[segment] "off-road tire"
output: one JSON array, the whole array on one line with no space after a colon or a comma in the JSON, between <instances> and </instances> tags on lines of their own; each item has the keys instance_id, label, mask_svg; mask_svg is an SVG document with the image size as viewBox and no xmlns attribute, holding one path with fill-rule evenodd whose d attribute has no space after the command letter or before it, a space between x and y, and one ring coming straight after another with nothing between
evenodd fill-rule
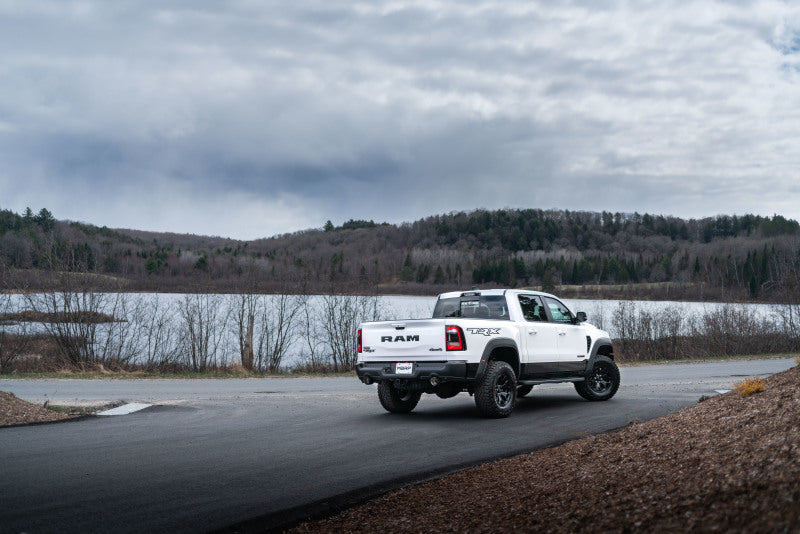
<instances>
[{"instance_id":1,"label":"off-road tire","mask_svg":"<svg viewBox=\"0 0 800 534\"><path fill-rule=\"evenodd\" d=\"M533 387L533 385L522 385L517 387L517 398L521 398L526 396L527 395L532 391Z\"/></svg>"},{"instance_id":2,"label":"off-road tire","mask_svg":"<svg viewBox=\"0 0 800 534\"><path fill-rule=\"evenodd\" d=\"M597 356L590 372L586 376L586 380L579 382L575 382L574 386L579 395L585 399L592 401L604 401L613 397L619 388L620 382L620 374L618 368L613 360L605 356Z\"/></svg>"},{"instance_id":3,"label":"off-road tire","mask_svg":"<svg viewBox=\"0 0 800 534\"><path fill-rule=\"evenodd\" d=\"M481 414L487 417L500 418L509 416L513 410L516 400L517 387L516 382L516 376L510 365L502 361L490 361L482 378L475 392L475 403Z\"/></svg>"},{"instance_id":4,"label":"off-road tire","mask_svg":"<svg viewBox=\"0 0 800 534\"><path fill-rule=\"evenodd\" d=\"M421 392L417 391L403 390L398 390L390 381L381 381L378 385L378 395L381 405L388 411L392 413L409 413L416 407L421 397Z\"/></svg>"}]
</instances>

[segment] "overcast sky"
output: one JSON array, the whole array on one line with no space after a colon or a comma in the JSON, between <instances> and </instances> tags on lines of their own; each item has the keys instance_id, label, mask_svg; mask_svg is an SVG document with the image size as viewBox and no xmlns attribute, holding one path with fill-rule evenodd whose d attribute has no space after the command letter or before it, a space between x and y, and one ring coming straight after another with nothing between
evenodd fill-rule
<instances>
[{"instance_id":1,"label":"overcast sky","mask_svg":"<svg viewBox=\"0 0 800 534\"><path fill-rule=\"evenodd\" d=\"M657 213L685 217L751 213L800 218L800 8L797 2L631 2L435 1L290 1L0 0L0 209L48 208L58 218L116 227L216 235L250 239L359 219L400 222L452 211L508 207Z\"/></svg>"}]
</instances>

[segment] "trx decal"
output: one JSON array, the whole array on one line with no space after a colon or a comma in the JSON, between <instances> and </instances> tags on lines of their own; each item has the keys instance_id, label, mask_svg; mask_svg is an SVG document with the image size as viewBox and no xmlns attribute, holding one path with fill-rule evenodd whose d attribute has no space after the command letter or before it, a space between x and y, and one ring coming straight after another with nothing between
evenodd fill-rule
<instances>
[{"instance_id":1,"label":"trx decal","mask_svg":"<svg viewBox=\"0 0 800 534\"><path fill-rule=\"evenodd\" d=\"M471 334L488 336L497 335L500 333L500 328L467 328L466 330Z\"/></svg>"}]
</instances>

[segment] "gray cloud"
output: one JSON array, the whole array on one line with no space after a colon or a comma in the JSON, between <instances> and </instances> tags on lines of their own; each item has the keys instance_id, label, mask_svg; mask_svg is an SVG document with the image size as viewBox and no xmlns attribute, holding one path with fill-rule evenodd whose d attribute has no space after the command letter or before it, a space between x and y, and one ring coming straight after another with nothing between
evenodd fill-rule
<instances>
[{"instance_id":1,"label":"gray cloud","mask_svg":"<svg viewBox=\"0 0 800 534\"><path fill-rule=\"evenodd\" d=\"M255 238L355 218L401 222L436 213L479 208L528 207L654 212L690 217L749 212L800 218L796 181L800 162L800 50L800 9L778 1L727 3L707 2L634 4L612 1L567 3L410 1L285 3L176 1L163 3L19 0L0 5L0 208L48 207L59 217L108 225Z\"/></svg>"}]
</instances>

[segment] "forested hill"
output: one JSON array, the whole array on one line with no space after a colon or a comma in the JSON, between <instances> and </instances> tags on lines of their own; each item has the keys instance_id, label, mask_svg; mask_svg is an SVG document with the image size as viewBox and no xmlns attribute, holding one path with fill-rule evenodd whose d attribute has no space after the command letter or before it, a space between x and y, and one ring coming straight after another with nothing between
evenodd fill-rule
<instances>
[{"instance_id":1,"label":"forested hill","mask_svg":"<svg viewBox=\"0 0 800 534\"><path fill-rule=\"evenodd\" d=\"M5 290L32 290L79 282L101 289L177 291L243 291L368 292L426 294L473 286L540 287L577 296L596 295L728 300L751 299L774 300L796 299L800 292L800 224L780 216L718 216L695 220L646 214L575 212L560 210L481 210L440 215L400 225L352 220L337 228L329 222L322 228L247 242L223 238L114 229L82 223L56 220L46 208L35 213L31 209L20 215L8 210L0 211L0 276Z\"/></svg>"}]
</instances>

